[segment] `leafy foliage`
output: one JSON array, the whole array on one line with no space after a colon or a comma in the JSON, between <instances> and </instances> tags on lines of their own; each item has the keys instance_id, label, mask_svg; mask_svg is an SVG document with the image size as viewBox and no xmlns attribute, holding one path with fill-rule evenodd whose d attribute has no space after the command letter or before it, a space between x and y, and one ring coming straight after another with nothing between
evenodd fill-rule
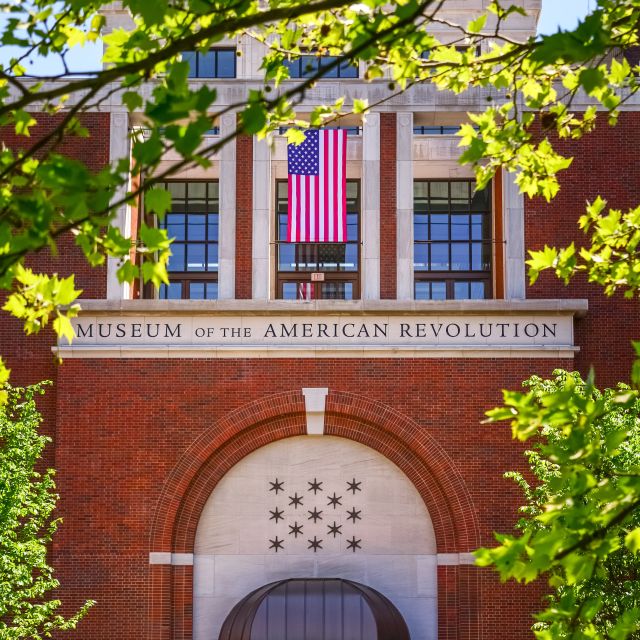
<instances>
[{"instance_id":1,"label":"leafy foliage","mask_svg":"<svg viewBox=\"0 0 640 640\"><path fill-rule=\"evenodd\" d=\"M57 500L52 469L40 474L35 468L49 439L38 433L41 417L36 408L35 398L44 392L44 384L23 388L6 387L7 401L0 409L0 638L7 639L29 638L37 640L50 637L56 631L74 628L93 602L88 602L73 616L66 618L57 612L61 604L58 599L47 599L47 594L59 585L47 560L47 546L51 541L60 521L52 516Z\"/></svg>"},{"instance_id":2,"label":"leafy foliage","mask_svg":"<svg viewBox=\"0 0 640 640\"><path fill-rule=\"evenodd\" d=\"M574 243L563 249L547 247L540 251L531 251L528 262L531 281L535 282L542 270L551 269L567 283L576 273L586 273L589 281L602 285L606 294L612 295L619 289L623 289L625 297L632 297L640 287L640 254L637 249L640 242L640 206L625 212L613 209L605 212L606 201L598 197L594 203L588 205L586 213L580 217L579 226L586 234L590 234L590 245L577 249Z\"/></svg>"},{"instance_id":3,"label":"leafy foliage","mask_svg":"<svg viewBox=\"0 0 640 640\"><path fill-rule=\"evenodd\" d=\"M91 265L101 265L108 256L119 260L118 277L122 280L141 278L156 285L167 281L166 266L170 251L165 231L143 226L134 241L115 222L115 213L147 192L146 207L161 218L171 203L154 185L190 165L209 166L211 155L241 132L267 136L281 125L320 126L350 111L364 114L373 106L360 99L347 106L341 97L333 104L316 106L307 121L296 118L296 109L308 89L324 74L345 61L364 64L366 81L392 79L383 101L415 84L429 82L440 89L460 92L476 87L491 90L491 101L484 113L471 114L475 127L465 126L461 133L462 161L474 164L479 183L484 186L500 166L516 172L518 184L525 193L551 198L559 191L558 174L572 162L555 151L547 137L534 138L534 123L565 138L577 138L594 128L596 107L604 108L614 123L620 106L638 90L633 69L624 58L611 53L639 44L636 26L640 17L640 0L600 0L596 9L575 30L515 43L503 35L503 26L523 8L496 0L468 25L449 23L441 14L447 0L369 0L355 4L340 0L280 0L260 1L188 0L181 2L124 0L123 7L131 12L132 26L104 33L106 0L30 0L20 3L0 2L6 20L0 35L1 44L22 46L24 53L0 68L0 124L25 140L23 149L0 148L0 289L16 290L6 309L24 319L29 333L45 325L50 314L56 315L55 331L69 334L68 314L53 298L34 309L22 266L25 256L48 246L55 253L57 238L70 231ZM188 81L188 63L181 59L181 51L205 50L225 38L252 38L265 43L267 53L262 61L263 81L235 104L219 106L216 87ZM130 156L96 172L60 151L61 140L89 136L81 116L117 92L142 127L132 135ZM78 77L67 73L66 56L71 48L100 38L105 42L104 68ZM285 62L310 51L337 58L302 80L290 80ZM25 60L32 53L59 57L66 73L46 78L29 73ZM212 121L234 110L241 113L237 129L213 141L204 137ZM58 123L48 134L31 139L39 114L57 115ZM572 99L581 91L590 96L594 106L579 115L571 110ZM443 45L428 30L443 23L460 36ZM47 285L45 276L36 276L43 294L59 289L59 282ZM159 164L169 151L179 158L170 168ZM132 175L140 185L127 190ZM476 45L485 43L483 55L477 55Z\"/></svg>"},{"instance_id":4,"label":"leafy foliage","mask_svg":"<svg viewBox=\"0 0 640 640\"><path fill-rule=\"evenodd\" d=\"M558 370L550 381L533 376L524 383L530 389L525 393L504 392L504 406L487 413L491 421L510 420L514 437L524 441L534 439L534 448L526 454L536 482L533 487L519 472L506 474L521 486L526 499L518 535L497 535L499 547L476 551L478 565L495 565L502 578L528 582L545 575L554 592L534 627L536 637L542 640L587 638L620 640L640 637L640 464L640 399L637 392L624 385L600 393L590 380L584 381L579 374Z\"/></svg>"}]
</instances>

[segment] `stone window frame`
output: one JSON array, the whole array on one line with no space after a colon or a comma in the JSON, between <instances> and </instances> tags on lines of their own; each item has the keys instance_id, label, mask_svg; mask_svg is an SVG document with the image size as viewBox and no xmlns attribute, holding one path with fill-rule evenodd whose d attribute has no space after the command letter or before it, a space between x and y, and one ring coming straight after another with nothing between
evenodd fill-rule
<instances>
[{"instance_id":1,"label":"stone window frame","mask_svg":"<svg viewBox=\"0 0 640 640\"><path fill-rule=\"evenodd\" d=\"M286 243L280 239L280 216L286 216L286 210L280 211L287 201L278 197L279 185L287 185L287 180L276 180L275 189L275 212L274 217L275 239L275 258L274 262L275 280L275 299L284 299L283 291L285 284L295 283L299 285L304 284L311 284L315 285L311 298L307 298L299 291L297 299L323 299L315 296L315 289L322 286L323 282L311 283L310 277L313 271L305 270L284 271L279 270L280 250L280 244L308 246L313 255L318 258L319 249L324 243ZM325 278L324 283L352 283L352 299L357 300L361 298L362 252L362 180L355 178L347 178L347 183L357 184L357 193L354 205L358 223L357 239L347 242L358 247L357 269L353 271L323 271L319 269L315 272L322 272Z\"/></svg>"},{"instance_id":2,"label":"stone window frame","mask_svg":"<svg viewBox=\"0 0 640 640\"><path fill-rule=\"evenodd\" d=\"M474 299L472 295L466 298L456 298L455 293L456 284L468 283L468 289L471 294L473 282L482 282L484 286L484 294L483 298L476 297L475 299L492 299L494 295L493 279L496 268L495 253L493 249L495 229L495 217L493 191L494 187L492 183L486 188L491 190L488 195L489 208L483 212L488 219L488 224L483 225L483 231L482 238L475 243L471 237L472 227L469 228L470 236L468 240L460 239L458 244L469 244L471 253L471 244L482 243L488 247L490 268L486 270L427 270L417 270L415 266L415 245L422 245L447 244L449 248L449 253L451 257L452 245L456 243L452 236L451 229L451 206L449 206L449 240L419 240L415 238L415 222L416 210L414 194L414 210L412 224L414 228L413 247L414 262L413 269L413 299L429 299L433 300ZM432 184L437 183L447 183L448 187L448 200L451 204L451 184L456 183L465 183L470 184L476 181L472 178L429 178L429 179L413 179L414 191L416 183ZM431 297L426 298L417 298L417 287L428 283ZM444 284L445 290L445 298L432 297L434 284ZM471 204L472 194L469 200Z\"/></svg>"}]
</instances>

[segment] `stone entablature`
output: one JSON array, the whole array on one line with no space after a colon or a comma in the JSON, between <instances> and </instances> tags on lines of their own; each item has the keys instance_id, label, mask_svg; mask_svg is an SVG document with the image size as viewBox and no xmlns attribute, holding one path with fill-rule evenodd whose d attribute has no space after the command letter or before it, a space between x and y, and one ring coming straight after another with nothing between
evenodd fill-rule
<instances>
[{"instance_id":1,"label":"stone entablature","mask_svg":"<svg viewBox=\"0 0 640 640\"><path fill-rule=\"evenodd\" d=\"M233 357L571 357L574 353L573 318L587 312L587 302L582 300L480 301L413 302L406 303L374 301L257 302L248 301L84 301L82 314L73 321L76 337L72 344L62 341L56 349L62 357Z\"/></svg>"}]
</instances>

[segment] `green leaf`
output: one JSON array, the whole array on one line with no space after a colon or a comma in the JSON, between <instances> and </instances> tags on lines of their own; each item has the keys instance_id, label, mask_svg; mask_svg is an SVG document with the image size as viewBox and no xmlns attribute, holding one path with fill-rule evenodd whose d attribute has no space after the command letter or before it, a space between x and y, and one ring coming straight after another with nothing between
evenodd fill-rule
<instances>
[{"instance_id":1,"label":"green leaf","mask_svg":"<svg viewBox=\"0 0 640 640\"><path fill-rule=\"evenodd\" d=\"M147 211L154 213L162 217L171 209L171 194L168 190L159 188L153 188L145 192L145 206Z\"/></svg>"},{"instance_id":2,"label":"green leaf","mask_svg":"<svg viewBox=\"0 0 640 640\"><path fill-rule=\"evenodd\" d=\"M486 23L487 18L487 14L482 14L474 20L469 22L467 26L467 31L471 33L480 33L484 27Z\"/></svg>"},{"instance_id":3,"label":"green leaf","mask_svg":"<svg viewBox=\"0 0 640 640\"><path fill-rule=\"evenodd\" d=\"M640 550L640 527L634 529L628 533L625 537L625 546L630 549L633 553L638 553Z\"/></svg>"}]
</instances>

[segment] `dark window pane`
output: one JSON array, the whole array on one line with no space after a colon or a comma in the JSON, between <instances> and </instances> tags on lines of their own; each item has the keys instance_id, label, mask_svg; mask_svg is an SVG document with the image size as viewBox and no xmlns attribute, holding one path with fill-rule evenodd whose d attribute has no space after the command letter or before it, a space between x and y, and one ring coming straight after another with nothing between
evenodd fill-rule
<instances>
[{"instance_id":1,"label":"dark window pane","mask_svg":"<svg viewBox=\"0 0 640 640\"><path fill-rule=\"evenodd\" d=\"M484 270L483 257L483 245L480 243L473 243L471 246L472 258L472 262L471 269L475 271L479 271Z\"/></svg>"},{"instance_id":2,"label":"dark window pane","mask_svg":"<svg viewBox=\"0 0 640 640\"><path fill-rule=\"evenodd\" d=\"M469 244L465 243L451 243L451 270L461 270L466 271L471 270Z\"/></svg>"},{"instance_id":3,"label":"dark window pane","mask_svg":"<svg viewBox=\"0 0 640 640\"><path fill-rule=\"evenodd\" d=\"M485 290L485 283L481 281L472 281L470 284L471 293L470 294L471 299L483 299L486 297Z\"/></svg>"},{"instance_id":4,"label":"dark window pane","mask_svg":"<svg viewBox=\"0 0 640 640\"><path fill-rule=\"evenodd\" d=\"M203 78L211 78L215 77L215 51L208 51L203 53L198 53L198 77Z\"/></svg>"},{"instance_id":5,"label":"dark window pane","mask_svg":"<svg viewBox=\"0 0 640 640\"><path fill-rule=\"evenodd\" d=\"M218 299L218 282L207 282L206 285L206 299Z\"/></svg>"},{"instance_id":6,"label":"dark window pane","mask_svg":"<svg viewBox=\"0 0 640 640\"><path fill-rule=\"evenodd\" d=\"M346 60L341 62L339 72L340 77L345 78L358 78L358 67Z\"/></svg>"},{"instance_id":7,"label":"dark window pane","mask_svg":"<svg viewBox=\"0 0 640 640\"><path fill-rule=\"evenodd\" d=\"M219 238L219 232L218 215L208 215L208 240L217 242Z\"/></svg>"},{"instance_id":8,"label":"dark window pane","mask_svg":"<svg viewBox=\"0 0 640 640\"><path fill-rule=\"evenodd\" d=\"M205 244L187 244L187 271L205 271Z\"/></svg>"},{"instance_id":9,"label":"dark window pane","mask_svg":"<svg viewBox=\"0 0 640 640\"><path fill-rule=\"evenodd\" d=\"M278 269L281 271L291 271L295 270L295 244L279 244L279 254Z\"/></svg>"},{"instance_id":10,"label":"dark window pane","mask_svg":"<svg viewBox=\"0 0 640 640\"><path fill-rule=\"evenodd\" d=\"M185 249L183 244L173 243L171 246L171 255L168 262L168 271L185 271Z\"/></svg>"},{"instance_id":11,"label":"dark window pane","mask_svg":"<svg viewBox=\"0 0 640 640\"><path fill-rule=\"evenodd\" d=\"M184 200L186 196L186 184L183 182L169 182L171 183L166 183L166 187L171 194L172 198L172 202L175 204L177 201Z\"/></svg>"},{"instance_id":12,"label":"dark window pane","mask_svg":"<svg viewBox=\"0 0 640 640\"><path fill-rule=\"evenodd\" d=\"M449 244L431 244L431 253L430 270L449 270Z\"/></svg>"},{"instance_id":13,"label":"dark window pane","mask_svg":"<svg viewBox=\"0 0 640 640\"><path fill-rule=\"evenodd\" d=\"M320 244L318 247L318 259L319 265L322 270L343 270L346 260L346 245L342 244Z\"/></svg>"},{"instance_id":14,"label":"dark window pane","mask_svg":"<svg viewBox=\"0 0 640 640\"><path fill-rule=\"evenodd\" d=\"M446 300L446 282L431 282L431 299L436 300Z\"/></svg>"},{"instance_id":15,"label":"dark window pane","mask_svg":"<svg viewBox=\"0 0 640 640\"><path fill-rule=\"evenodd\" d=\"M300 59L295 59L293 60L283 60L283 64L289 71L289 78L296 78L300 77Z\"/></svg>"},{"instance_id":16,"label":"dark window pane","mask_svg":"<svg viewBox=\"0 0 640 640\"><path fill-rule=\"evenodd\" d=\"M357 241L358 237L358 213L347 213L347 241Z\"/></svg>"},{"instance_id":17,"label":"dark window pane","mask_svg":"<svg viewBox=\"0 0 640 640\"><path fill-rule=\"evenodd\" d=\"M465 215L451 215L451 234L452 240L468 240L470 231L469 226L469 216Z\"/></svg>"},{"instance_id":18,"label":"dark window pane","mask_svg":"<svg viewBox=\"0 0 640 640\"><path fill-rule=\"evenodd\" d=\"M470 291L469 282L454 282L454 299L469 299L470 295Z\"/></svg>"},{"instance_id":19,"label":"dark window pane","mask_svg":"<svg viewBox=\"0 0 640 640\"><path fill-rule=\"evenodd\" d=\"M480 214L474 214L471 216L472 220L472 239L477 240L483 239L483 216Z\"/></svg>"},{"instance_id":20,"label":"dark window pane","mask_svg":"<svg viewBox=\"0 0 640 640\"><path fill-rule=\"evenodd\" d=\"M332 56L324 56L320 58L319 66L326 69L328 66L336 61L336 57ZM339 74L339 66L341 65L337 65L330 70L326 70L323 77L328 78L337 78Z\"/></svg>"},{"instance_id":21,"label":"dark window pane","mask_svg":"<svg viewBox=\"0 0 640 640\"><path fill-rule=\"evenodd\" d=\"M206 229L205 228L206 216L198 214L191 214L187 216L188 234L188 241L192 242L195 241L201 241L205 240Z\"/></svg>"},{"instance_id":22,"label":"dark window pane","mask_svg":"<svg viewBox=\"0 0 640 640\"><path fill-rule=\"evenodd\" d=\"M189 64L189 77L193 78L197 77L196 56L196 51L189 51L187 52L182 52L181 56L183 61L187 61Z\"/></svg>"},{"instance_id":23,"label":"dark window pane","mask_svg":"<svg viewBox=\"0 0 640 640\"><path fill-rule=\"evenodd\" d=\"M428 245L424 244L415 244L414 247L414 269L419 270L424 270L428 268Z\"/></svg>"},{"instance_id":24,"label":"dark window pane","mask_svg":"<svg viewBox=\"0 0 640 640\"><path fill-rule=\"evenodd\" d=\"M359 248L357 244L346 244L346 251L345 260L342 268L346 271L357 271L358 267L358 250Z\"/></svg>"},{"instance_id":25,"label":"dark window pane","mask_svg":"<svg viewBox=\"0 0 640 640\"><path fill-rule=\"evenodd\" d=\"M205 282L191 282L189 286L189 299L205 299Z\"/></svg>"},{"instance_id":26,"label":"dark window pane","mask_svg":"<svg viewBox=\"0 0 640 640\"><path fill-rule=\"evenodd\" d=\"M236 54L235 50L217 50L218 57L217 60L217 77L222 78L234 78L236 74L235 70Z\"/></svg>"},{"instance_id":27,"label":"dark window pane","mask_svg":"<svg viewBox=\"0 0 640 640\"><path fill-rule=\"evenodd\" d=\"M297 290L298 288L297 283L285 282L283 285L283 299L288 300L297 300Z\"/></svg>"},{"instance_id":28,"label":"dark window pane","mask_svg":"<svg viewBox=\"0 0 640 640\"><path fill-rule=\"evenodd\" d=\"M415 282L414 289L414 296L416 300L430 300L430 283L426 282L421 282L417 281L419 282Z\"/></svg>"},{"instance_id":29,"label":"dark window pane","mask_svg":"<svg viewBox=\"0 0 640 640\"><path fill-rule=\"evenodd\" d=\"M214 243L207 244L207 271L218 271L218 244Z\"/></svg>"},{"instance_id":30,"label":"dark window pane","mask_svg":"<svg viewBox=\"0 0 640 640\"><path fill-rule=\"evenodd\" d=\"M486 211L490 210L491 205L490 200L491 189L488 187L483 190L473 193L471 206L472 210L477 211Z\"/></svg>"},{"instance_id":31,"label":"dark window pane","mask_svg":"<svg viewBox=\"0 0 640 640\"><path fill-rule=\"evenodd\" d=\"M449 216L437 214L439 215L430 215L431 227L431 233L430 240L449 240Z\"/></svg>"},{"instance_id":32,"label":"dark window pane","mask_svg":"<svg viewBox=\"0 0 640 640\"><path fill-rule=\"evenodd\" d=\"M300 61L300 71L301 69L300 77L304 77L302 78L313 76L317 72L319 63L317 56L303 55Z\"/></svg>"},{"instance_id":33,"label":"dark window pane","mask_svg":"<svg viewBox=\"0 0 640 640\"><path fill-rule=\"evenodd\" d=\"M159 299L182 299L182 283L178 282L176 283L170 283L168 286L164 284L160 285Z\"/></svg>"},{"instance_id":34,"label":"dark window pane","mask_svg":"<svg viewBox=\"0 0 640 640\"><path fill-rule=\"evenodd\" d=\"M169 238L174 238L179 241L185 240L185 232L184 215L180 214L166 214L165 223L166 227Z\"/></svg>"},{"instance_id":35,"label":"dark window pane","mask_svg":"<svg viewBox=\"0 0 640 640\"><path fill-rule=\"evenodd\" d=\"M429 238L428 220L428 216L424 214L416 214L414 217L414 239L417 241L427 241Z\"/></svg>"}]
</instances>

